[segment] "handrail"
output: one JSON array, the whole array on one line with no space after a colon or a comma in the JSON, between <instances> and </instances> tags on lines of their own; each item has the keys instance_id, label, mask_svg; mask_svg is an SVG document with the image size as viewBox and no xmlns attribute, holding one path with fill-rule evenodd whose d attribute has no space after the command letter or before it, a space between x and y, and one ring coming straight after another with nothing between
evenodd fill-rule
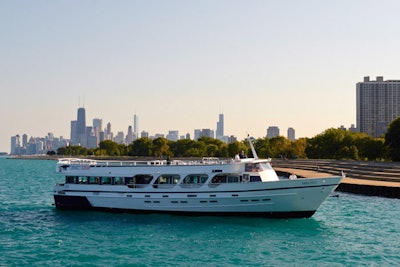
<instances>
[{"instance_id":1,"label":"handrail","mask_svg":"<svg viewBox=\"0 0 400 267\"><path fill-rule=\"evenodd\" d=\"M69 165L77 166L87 166L87 165L99 167L122 166L153 166L176 165L206 165L215 164L219 165L224 164L229 164L233 162L233 159L221 160L218 158L204 158L197 160L174 160L170 161L164 160L159 160L137 161L112 161L114 160L106 161L101 161L89 159L71 158L62 158L58 160L57 166L71 166Z\"/></svg>"}]
</instances>

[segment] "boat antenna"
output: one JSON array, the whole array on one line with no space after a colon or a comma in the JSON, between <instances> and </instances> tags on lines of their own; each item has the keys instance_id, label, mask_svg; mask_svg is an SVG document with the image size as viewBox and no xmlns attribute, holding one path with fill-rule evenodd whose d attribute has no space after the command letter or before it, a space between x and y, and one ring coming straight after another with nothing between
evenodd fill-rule
<instances>
[{"instance_id":1,"label":"boat antenna","mask_svg":"<svg viewBox=\"0 0 400 267\"><path fill-rule=\"evenodd\" d=\"M257 161L258 157L258 156L256 152L253 144L252 141L253 138L249 136L249 135L248 133L248 138L247 136L250 146L254 159L256 159Z\"/></svg>"}]
</instances>

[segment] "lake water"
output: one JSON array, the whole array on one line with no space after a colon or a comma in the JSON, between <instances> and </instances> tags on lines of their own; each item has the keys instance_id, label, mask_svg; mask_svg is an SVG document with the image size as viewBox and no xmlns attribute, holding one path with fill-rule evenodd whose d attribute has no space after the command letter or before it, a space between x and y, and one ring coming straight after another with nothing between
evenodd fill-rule
<instances>
[{"instance_id":1,"label":"lake water","mask_svg":"<svg viewBox=\"0 0 400 267\"><path fill-rule=\"evenodd\" d=\"M339 193L334 193L339 197L329 197L313 217L306 219L272 219L229 217L196 217L153 214L149 215L119 214L100 212L57 211L53 206L52 187L57 181L62 182L64 177L55 173L55 161L35 160L0 159L0 266L257 266L398 266L400 262L400 205L399 200Z\"/></svg>"}]
</instances>

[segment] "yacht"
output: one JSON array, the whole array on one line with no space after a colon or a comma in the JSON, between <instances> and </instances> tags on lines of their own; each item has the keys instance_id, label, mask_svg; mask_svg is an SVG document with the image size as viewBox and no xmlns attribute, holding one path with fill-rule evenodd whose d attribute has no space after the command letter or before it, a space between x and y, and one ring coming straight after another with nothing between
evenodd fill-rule
<instances>
[{"instance_id":1,"label":"yacht","mask_svg":"<svg viewBox=\"0 0 400 267\"><path fill-rule=\"evenodd\" d=\"M160 213L202 215L221 215L250 216L276 218L300 218L311 217L336 188L342 180L343 175L327 177L288 179L288 175L278 175L271 165L271 159L259 159L254 149L252 142L250 142L253 158L221 159L211 157L197 160L159 160L137 161L102 161L87 159L67 158L59 159L57 164L56 171L65 175L65 181L55 184L53 193L56 208L63 210L100 210L139 213Z\"/></svg>"}]
</instances>

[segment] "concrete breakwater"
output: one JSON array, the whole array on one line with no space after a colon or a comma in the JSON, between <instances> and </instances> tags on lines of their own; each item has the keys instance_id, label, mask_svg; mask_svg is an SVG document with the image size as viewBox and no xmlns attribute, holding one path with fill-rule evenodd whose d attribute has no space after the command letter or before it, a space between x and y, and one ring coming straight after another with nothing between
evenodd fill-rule
<instances>
[{"instance_id":1,"label":"concrete breakwater","mask_svg":"<svg viewBox=\"0 0 400 267\"><path fill-rule=\"evenodd\" d=\"M392 198L400 198L400 164L392 162L376 162L337 160L286 160L274 159L272 162L275 169L287 172L293 172L301 174L306 172L306 175L310 176L340 175L343 171L346 176L336 190L337 191L374 196L378 196Z\"/></svg>"}]
</instances>

